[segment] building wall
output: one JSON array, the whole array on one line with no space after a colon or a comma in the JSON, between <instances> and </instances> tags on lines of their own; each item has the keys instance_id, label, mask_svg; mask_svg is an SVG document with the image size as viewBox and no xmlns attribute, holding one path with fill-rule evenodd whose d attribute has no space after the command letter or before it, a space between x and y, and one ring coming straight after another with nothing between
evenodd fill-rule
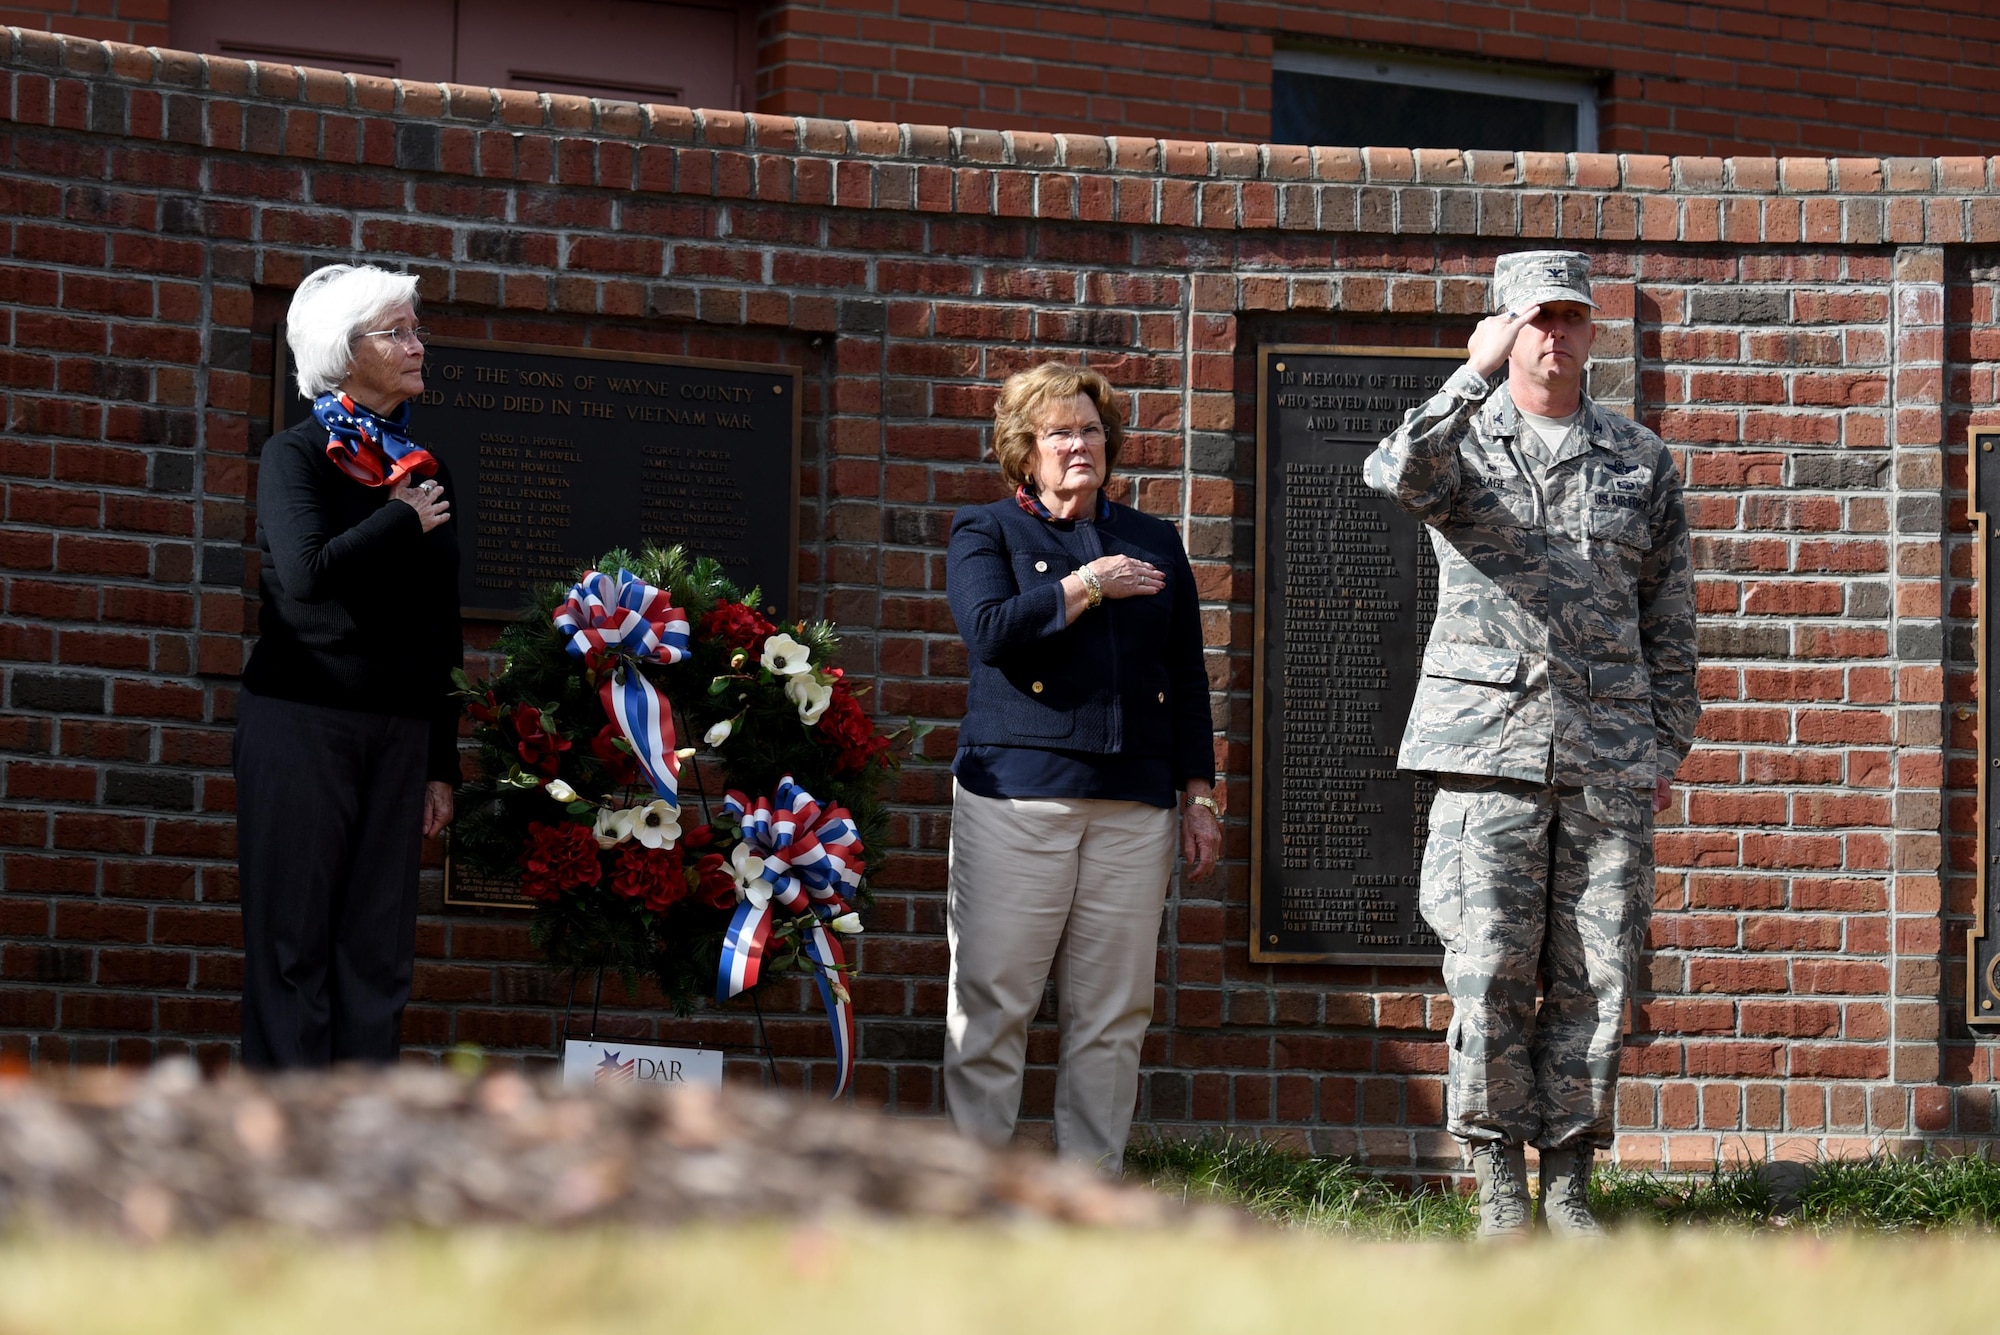
<instances>
[{"instance_id":1,"label":"building wall","mask_svg":"<svg viewBox=\"0 0 2000 1335\"><path fill-rule=\"evenodd\" d=\"M270 331L291 287L317 262L366 257L420 274L427 323L450 334L793 362L807 375L802 595L849 634L850 666L885 716L940 724L902 778L861 964L859 1102L934 1113L942 1036L947 765L964 699L963 657L941 589L951 508L998 492L982 443L998 381L1044 356L1084 357L1132 394L1138 429L1121 465L1120 495L1181 524L1198 572L1230 816L1223 873L1171 893L1141 1094L1141 1127L1257 1131L1391 1168L1451 1161L1439 1124L1447 1004L1432 970L1251 965L1247 959L1254 349L1262 341L1451 344L1477 320L1497 253L1559 241L1595 255L1603 314L1592 383L1675 445L1690 486L1708 717L1659 836L1659 892L1620 1110L1628 1159L1684 1162L1991 1134L1988 1050L1961 1026L1962 931L1973 909L1969 557L1963 501L1965 425L1995 419L2000 182L1986 159L1732 159L1287 149L742 115L418 85L146 51L15 30L0 38L0 214L12 253L0 269L0 596L0 1059L44 1065L231 1055L239 965L228 754L238 675L255 617L250 502L270 398ZM417 1059L472 1041L507 1059L542 1060L555 1042L566 982L537 967L518 916L444 909L428 872L408 1036ZM610 989L604 1022L620 1034L750 1043L756 1022L741 1004L680 1020ZM801 995L767 1002L782 1083L825 1087L831 1048ZM1054 1031L1036 1028L1027 1110L1041 1127L1052 1097Z\"/></svg>"},{"instance_id":2,"label":"building wall","mask_svg":"<svg viewBox=\"0 0 2000 1335\"><path fill-rule=\"evenodd\" d=\"M1580 75L1600 80L1601 147L1607 151L1701 156L1812 154L1878 156L1977 153L2000 138L2000 102L1986 74L2000 57L2000 16L1981 0L1807 0L1776 6L1761 0L1628 4L1618 0L1167 0L1022 0L1004 5L952 0L743 0L759 16L756 107L766 113L1087 134L1262 142L1270 137L1271 58L1275 47L1355 49ZM11 0L0 21L143 45L166 43L170 0Z\"/></svg>"},{"instance_id":3,"label":"building wall","mask_svg":"<svg viewBox=\"0 0 2000 1335\"><path fill-rule=\"evenodd\" d=\"M37 29L101 40L144 45L164 44L167 39L167 21L171 0L12 0L0 9L0 21Z\"/></svg>"},{"instance_id":4,"label":"building wall","mask_svg":"<svg viewBox=\"0 0 2000 1335\"><path fill-rule=\"evenodd\" d=\"M1262 141L1270 137L1271 58L1274 47L1331 47L1454 58L1599 77L1602 148L1609 151L1697 155L1813 153L1883 155L1977 153L2000 132L2000 105L1983 76L2000 41L2000 17L1975 0L1770 5L1761 0L1631 5L1612 0L1409 0L1186 0L1142 4L1124 0L1033 0L1005 5L946 0L796 0L764 9L758 106L761 111L1046 131Z\"/></svg>"}]
</instances>

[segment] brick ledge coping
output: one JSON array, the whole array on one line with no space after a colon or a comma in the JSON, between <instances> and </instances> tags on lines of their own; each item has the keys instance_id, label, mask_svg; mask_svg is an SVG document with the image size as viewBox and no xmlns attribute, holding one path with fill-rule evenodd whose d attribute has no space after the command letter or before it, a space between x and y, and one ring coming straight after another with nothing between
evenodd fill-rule
<instances>
[{"instance_id":1,"label":"brick ledge coping","mask_svg":"<svg viewBox=\"0 0 2000 1335\"><path fill-rule=\"evenodd\" d=\"M489 126L804 156L859 157L976 167L1007 167L1295 183L1517 186L1679 193L1796 194L1916 194L2000 191L2000 157L1885 158L1761 157L1715 158L1625 154L1338 148L1003 131L704 110L442 83L422 83L95 40L9 27L2 66L83 77L106 76L121 82L472 127Z\"/></svg>"}]
</instances>

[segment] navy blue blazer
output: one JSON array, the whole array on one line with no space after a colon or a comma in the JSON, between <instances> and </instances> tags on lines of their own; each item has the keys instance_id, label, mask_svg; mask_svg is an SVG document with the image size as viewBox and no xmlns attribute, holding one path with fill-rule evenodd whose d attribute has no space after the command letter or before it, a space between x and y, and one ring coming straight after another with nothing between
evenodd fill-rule
<instances>
[{"instance_id":1,"label":"navy blue blazer","mask_svg":"<svg viewBox=\"0 0 2000 1335\"><path fill-rule=\"evenodd\" d=\"M1103 754L1162 756L1170 760L1176 788L1194 779L1214 781L1213 728L1194 575L1176 529L1167 522L1115 503L1101 522L1045 521L1010 499L961 509L954 515L947 559L947 596L970 658L970 692L960 745L1013 746ZM1078 567L1100 556L1120 554L1147 561L1165 573L1164 589L1149 596L1106 600L1065 626L1060 582Z\"/></svg>"}]
</instances>

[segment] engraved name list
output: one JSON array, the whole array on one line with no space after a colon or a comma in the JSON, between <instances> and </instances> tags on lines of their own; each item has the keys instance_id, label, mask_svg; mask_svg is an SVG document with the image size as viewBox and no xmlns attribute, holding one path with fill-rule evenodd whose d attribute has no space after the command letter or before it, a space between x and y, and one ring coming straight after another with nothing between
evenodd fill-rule
<instances>
[{"instance_id":1,"label":"engraved name list","mask_svg":"<svg viewBox=\"0 0 2000 1335\"><path fill-rule=\"evenodd\" d=\"M1440 946L1415 909L1431 784L1396 768L1396 756L1437 598L1435 561L1422 526L1366 486L1361 469L1378 442L1439 386L1459 355L1415 350L1272 347L1260 352L1259 410L1258 619L1254 752L1252 957L1257 960L1429 964Z\"/></svg>"}]
</instances>

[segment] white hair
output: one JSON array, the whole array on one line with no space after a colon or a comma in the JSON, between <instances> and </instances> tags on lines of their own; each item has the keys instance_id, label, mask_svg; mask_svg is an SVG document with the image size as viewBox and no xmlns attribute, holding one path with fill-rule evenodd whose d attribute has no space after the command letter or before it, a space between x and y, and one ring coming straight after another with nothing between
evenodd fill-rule
<instances>
[{"instance_id":1,"label":"white hair","mask_svg":"<svg viewBox=\"0 0 2000 1335\"><path fill-rule=\"evenodd\" d=\"M290 305L285 329L300 394L309 400L334 390L351 370L354 341L388 310L405 303L415 306L418 278L370 266L336 264L314 271L299 285Z\"/></svg>"}]
</instances>

